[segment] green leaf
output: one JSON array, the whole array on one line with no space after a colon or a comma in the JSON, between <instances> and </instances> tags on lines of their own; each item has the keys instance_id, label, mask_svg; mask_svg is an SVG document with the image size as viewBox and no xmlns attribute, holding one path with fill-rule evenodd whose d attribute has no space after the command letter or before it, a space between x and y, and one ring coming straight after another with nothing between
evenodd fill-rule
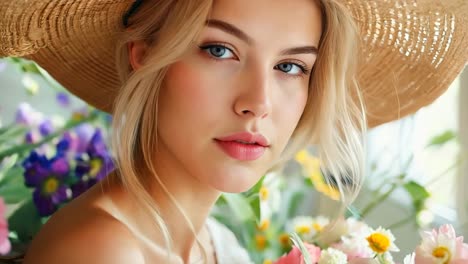
<instances>
[{"instance_id":1,"label":"green leaf","mask_svg":"<svg viewBox=\"0 0 468 264\"><path fill-rule=\"evenodd\" d=\"M292 193L288 200L288 205L287 216L290 217L294 216L297 212L299 206L303 199L305 194L304 193L303 191L296 191Z\"/></svg>"},{"instance_id":2,"label":"green leaf","mask_svg":"<svg viewBox=\"0 0 468 264\"><path fill-rule=\"evenodd\" d=\"M348 205L347 208L345 217L347 218L352 217L356 219L361 219L361 216L359 211L356 207L352 205Z\"/></svg>"},{"instance_id":3,"label":"green leaf","mask_svg":"<svg viewBox=\"0 0 468 264\"><path fill-rule=\"evenodd\" d=\"M23 60L21 58L17 57L8 57L7 60L9 60L14 63L19 63Z\"/></svg>"},{"instance_id":4,"label":"green leaf","mask_svg":"<svg viewBox=\"0 0 468 264\"><path fill-rule=\"evenodd\" d=\"M262 176L262 178L251 188L246 192L242 193L242 194L249 202L250 206L253 211L255 218L257 222L259 221L261 212L260 211L260 198L259 193L261 188L262 188L265 177L266 176Z\"/></svg>"},{"instance_id":5,"label":"green leaf","mask_svg":"<svg viewBox=\"0 0 468 264\"><path fill-rule=\"evenodd\" d=\"M40 71L35 63L26 61L23 61L21 64L21 70L26 73L31 73L39 75L40 73Z\"/></svg>"},{"instance_id":6,"label":"green leaf","mask_svg":"<svg viewBox=\"0 0 468 264\"><path fill-rule=\"evenodd\" d=\"M426 147L435 146L440 146L456 138L456 135L454 131L449 130L432 138L429 143Z\"/></svg>"},{"instance_id":7,"label":"green leaf","mask_svg":"<svg viewBox=\"0 0 468 264\"><path fill-rule=\"evenodd\" d=\"M12 147L4 150L0 149L0 161L4 159L5 157L10 156L16 153L23 153L27 151L30 151L62 135L66 131L83 123L87 122L91 122L95 121L98 117L99 113L93 111L86 117L82 119L78 120L69 120L65 125L65 126L43 138L39 142L32 144L26 144Z\"/></svg>"},{"instance_id":8,"label":"green leaf","mask_svg":"<svg viewBox=\"0 0 468 264\"><path fill-rule=\"evenodd\" d=\"M226 201L222 195L216 200L215 205L216 208L220 208L224 206L226 203Z\"/></svg>"},{"instance_id":9,"label":"green leaf","mask_svg":"<svg viewBox=\"0 0 468 264\"><path fill-rule=\"evenodd\" d=\"M266 176L262 176L262 178L251 188L247 191L243 193L245 195L243 196L249 197L253 195L257 195L258 194L260 190L263 185L263 184L265 177Z\"/></svg>"},{"instance_id":10,"label":"green leaf","mask_svg":"<svg viewBox=\"0 0 468 264\"><path fill-rule=\"evenodd\" d=\"M18 155L17 154L13 154L15 155L10 156L7 160L2 163L0 163L0 185L1 183L7 174L12 168L16 163L18 159Z\"/></svg>"},{"instance_id":11,"label":"green leaf","mask_svg":"<svg viewBox=\"0 0 468 264\"><path fill-rule=\"evenodd\" d=\"M309 252L305 246L302 240L297 233L292 233L291 238L291 239L295 246L296 245L301 252L304 260L305 264L312 264L311 259Z\"/></svg>"},{"instance_id":12,"label":"green leaf","mask_svg":"<svg viewBox=\"0 0 468 264\"><path fill-rule=\"evenodd\" d=\"M14 127L11 125L7 126L0 127L0 136L8 131Z\"/></svg>"},{"instance_id":13,"label":"green leaf","mask_svg":"<svg viewBox=\"0 0 468 264\"><path fill-rule=\"evenodd\" d=\"M255 218L255 219L258 223L260 220L261 215L260 206L260 197L261 196L257 195L250 201L251 210L252 208Z\"/></svg>"},{"instance_id":14,"label":"green leaf","mask_svg":"<svg viewBox=\"0 0 468 264\"><path fill-rule=\"evenodd\" d=\"M20 184L24 184L24 177L23 179L24 170L25 169L20 166L15 166L5 171L4 176L0 182L0 187L7 186L9 186L20 183Z\"/></svg>"},{"instance_id":15,"label":"green leaf","mask_svg":"<svg viewBox=\"0 0 468 264\"><path fill-rule=\"evenodd\" d=\"M423 208L425 200L430 197L430 192L427 191L426 188L419 184L413 181L406 182L403 186L405 189L410 195L413 201L413 204L416 210L419 211Z\"/></svg>"},{"instance_id":16,"label":"green leaf","mask_svg":"<svg viewBox=\"0 0 468 264\"><path fill-rule=\"evenodd\" d=\"M30 242L37 233L42 226L41 218L31 198L21 205L13 214L8 220L9 229L17 233L18 237L21 242L26 243Z\"/></svg>"},{"instance_id":17,"label":"green leaf","mask_svg":"<svg viewBox=\"0 0 468 264\"><path fill-rule=\"evenodd\" d=\"M291 218L295 216L297 214L298 208L303 199L305 195L305 193L304 189L296 190L298 189L294 190L291 190L286 193L284 193L283 198L281 203L281 207L279 211L278 218L278 224L283 225Z\"/></svg>"},{"instance_id":18,"label":"green leaf","mask_svg":"<svg viewBox=\"0 0 468 264\"><path fill-rule=\"evenodd\" d=\"M4 198L5 202L8 204L16 204L21 202L31 197L31 190L24 185L24 176L23 178L24 168L17 166L8 170L0 182L0 196Z\"/></svg>"},{"instance_id":19,"label":"green leaf","mask_svg":"<svg viewBox=\"0 0 468 264\"><path fill-rule=\"evenodd\" d=\"M224 193L223 196L234 215L238 221L243 222L256 219L255 218L255 214L249 203L245 197L241 194L233 193Z\"/></svg>"},{"instance_id":20,"label":"green leaf","mask_svg":"<svg viewBox=\"0 0 468 264\"><path fill-rule=\"evenodd\" d=\"M22 136L26 133L27 129L26 127L18 126L11 126L1 131L0 136L0 149L2 149L1 144L3 144L7 142L12 143L10 142L14 141L14 138Z\"/></svg>"},{"instance_id":21,"label":"green leaf","mask_svg":"<svg viewBox=\"0 0 468 264\"><path fill-rule=\"evenodd\" d=\"M312 179L309 177L304 177L304 181L305 185L309 187L313 187L314 185Z\"/></svg>"},{"instance_id":22,"label":"green leaf","mask_svg":"<svg viewBox=\"0 0 468 264\"><path fill-rule=\"evenodd\" d=\"M32 191L23 185L20 186L14 186L11 188L5 189L7 188L0 188L0 196L4 198L5 203L10 204L16 204L24 201L30 197L32 196Z\"/></svg>"}]
</instances>

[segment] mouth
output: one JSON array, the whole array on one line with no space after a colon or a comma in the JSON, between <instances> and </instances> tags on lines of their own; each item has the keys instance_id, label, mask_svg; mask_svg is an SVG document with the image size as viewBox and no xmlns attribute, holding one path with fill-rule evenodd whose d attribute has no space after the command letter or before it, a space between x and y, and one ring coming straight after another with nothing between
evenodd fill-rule
<instances>
[{"instance_id":1,"label":"mouth","mask_svg":"<svg viewBox=\"0 0 468 264\"><path fill-rule=\"evenodd\" d=\"M234 140L226 141L215 139L216 144L220 147L223 152L232 158L242 161L251 161L259 159L264 153L267 147L261 145L255 142L251 142L239 140Z\"/></svg>"},{"instance_id":2,"label":"mouth","mask_svg":"<svg viewBox=\"0 0 468 264\"><path fill-rule=\"evenodd\" d=\"M240 133L236 133L223 137L214 139L220 141L232 141L243 144L254 145L254 144L265 147L269 147L269 143L266 137L259 133L255 133L255 134L247 132L238 132Z\"/></svg>"}]
</instances>

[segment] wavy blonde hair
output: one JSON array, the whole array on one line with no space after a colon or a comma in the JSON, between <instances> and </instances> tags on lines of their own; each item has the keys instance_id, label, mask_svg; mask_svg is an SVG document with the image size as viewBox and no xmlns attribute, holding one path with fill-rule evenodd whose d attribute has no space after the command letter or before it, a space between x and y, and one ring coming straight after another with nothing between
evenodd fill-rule
<instances>
[{"instance_id":1,"label":"wavy blonde hair","mask_svg":"<svg viewBox=\"0 0 468 264\"><path fill-rule=\"evenodd\" d=\"M307 144L315 144L321 163L321 168L329 184L339 189L344 205L349 205L356 197L362 185L365 172L365 142L363 137L367 130L367 124L364 104L357 80L357 68L359 56L359 35L356 23L346 7L337 0L316 0L322 11L322 20L323 28L316 61L311 75L309 95L306 107L283 158L288 159Z\"/></svg>"},{"instance_id":2,"label":"wavy blonde hair","mask_svg":"<svg viewBox=\"0 0 468 264\"><path fill-rule=\"evenodd\" d=\"M183 215L187 223L194 233L194 228L183 210L158 177L154 165L157 137L158 96L168 67L179 59L198 37L204 27L212 6L212 0L156 0L144 2L137 12L129 20L130 29L122 33L117 53L117 68L123 84L114 107L114 114L112 146L121 182L135 200L154 221L162 233L170 257L172 242L168 228L147 188L148 182L156 180ZM277 167L286 161L305 144L316 144L325 169L334 177L340 189L343 182L351 181L355 194L359 188L363 172L363 142L360 135L366 129L364 112L355 78L356 74L357 46L357 30L353 20L344 6L334 0L314 0L321 6L323 18L323 31L316 62L311 76L309 96L304 112L294 133L278 164L272 168ZM142 40L148 42L150 49L145 58L143 66L137 71L132 71L127 48L128 43ZM197 244L202 247L198 239Z\"/></svg>"}]
</instances>

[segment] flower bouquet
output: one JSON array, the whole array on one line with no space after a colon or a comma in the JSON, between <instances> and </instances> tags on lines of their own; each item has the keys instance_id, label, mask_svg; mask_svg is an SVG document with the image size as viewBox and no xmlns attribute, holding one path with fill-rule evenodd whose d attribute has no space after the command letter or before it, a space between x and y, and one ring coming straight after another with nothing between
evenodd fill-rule
<instances>
[{"instance_id":1,"label":"flower bouquet","mask_svg":"<svg viewBox=\"0 0 468 264\"><path fill-rule=\"evenodd\" d=\"M12 122L4 126L0 125L0 254L5 255L2 260L8 259L12 260L23 252L32 238L53 213L59 208L78 196L106 176L113 168L112 160L106 144L107 132L110 126L111 116L84 105L77 108L72 107L69 94L62 88L58 87L50 77L33 63L24 60L10 59L9 64L17 66L23 73L23 83L30 96L37 94L39 85L36 80L41 80L56 88L56 103L58 108L62 110L62 115L48 116L32 107L29 103L25 102L19 104Z\"/></svg>"},{"instance_id":2,"label":"flower bouquet","mask_svg":"<svg viewBox=\"0 0 468 264\"><path fill-rule=\"evenodd\" d=\"M395 243L395 238L390 230L381 227L373 229L363 222L353 218L341 219L333 223L329 223L319 231L315 230L316 222L326 220L322 217L314 218L301 217L295 228L301 233L292 237L295 245L291 251L274 262L268 261L263 263L285 264L290 263L323 264L356 264L360 263L389 264L396 263L391 253L399 250ZM451 225L443 225L437 230L421 232L422 241L415 251L405 257L403 264L455 264L468 263L468 244L463 243L463 237L456 237L455 231Z\"/></svg>"},{"instance_id":3,"label":"flower bouquet","mask_svg":"<svg viewBox=\"0 0 468 264\"><path fill-rule=\"evenodd\" d=\"M301 174L298 178L288 175L267 174L253 189L241 194L223 194L213 212L213 216L230 228L236 235L241 244L247 249L254 263L275 264L294 263L352 263L364 263L387 264L395 263L392 253L399 251L397 241L390 228L379 227L373 228L364 221L367 214L390 197L395 190L403 189L412 200L413 212L410 216L397 222L392 228L412 220L416 226L418 213L425 210L425 201L431 195L425 188L407 177L406 173L400 173L385 180L375 191L376 196L361 210L350 206L345 216L337 216L330 218L323 216L312 217L307 215L301 215L299 207L305 203L304 198L309 192L317 192L333 200L340 200L340 194L333 184L328 184L321 172L319 160L304 149L296 155L295 162L300 168ZM468 245L463 243L463 237L456 237L454 229L451 225L442 225L439 229L421 233L422 241L413 254L406 256L403 263L433 264L431 263L468 263L467 252ZM443 144L454 138L446 133L436 136L430 144Z\"/></svg>"}]
</instances>

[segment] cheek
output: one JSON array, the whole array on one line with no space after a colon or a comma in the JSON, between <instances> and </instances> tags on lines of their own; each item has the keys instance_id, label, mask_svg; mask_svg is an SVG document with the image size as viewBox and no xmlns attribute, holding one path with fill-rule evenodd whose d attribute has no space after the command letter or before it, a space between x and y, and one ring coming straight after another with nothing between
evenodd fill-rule
<instances>
[{"instance_id":1,"label":"cheek","mask_svg":"<svg viewBox=\"0 0 468 264\"><path fill-rule=\"evenodd\" d=\"M192 65L180 62L171 66L166 75L161 98L160 100L161 104L167 105L173 108L182 108L180 109L170 109L172 110L176 110L175 113L184 114L189 114L192 112L187 112L183 109L197 109L206 105L209 100L209 91L206 89L209 84L207 84L205 79Z\"/></svg>"},{"instance_id":2,"label":"cheek","mask_svg":"<svg viewBox=\"0 0 468 264\"><path fill-rule=\"evenodd\" d=\"M216 92L217 88L213 76L197 64L190 62L179 62L171 66L168 71L165 78L164 85L161 91L160 100L160 122L166 122L178 123L178 130L187 128L194 129L193 133L208 127L214 127L219 118L219 114L222 110L222 106L225 99Z\"/></svg>"},{"instance_id":3,"label":"cheek","mask_svg":"<svg viewBox=\"0 0 468 264\"><path fill-rule=\"evenodd\" d=\"M304 111L307 100L307 96L308 94L306 88L296 94L287 98L287 100L283 99L279 105L280 106L277 110L279 119L278 123L279 127L278 128L280 135L282 145L286 145L295 129Z\"/></svg>"}]
</instances>

